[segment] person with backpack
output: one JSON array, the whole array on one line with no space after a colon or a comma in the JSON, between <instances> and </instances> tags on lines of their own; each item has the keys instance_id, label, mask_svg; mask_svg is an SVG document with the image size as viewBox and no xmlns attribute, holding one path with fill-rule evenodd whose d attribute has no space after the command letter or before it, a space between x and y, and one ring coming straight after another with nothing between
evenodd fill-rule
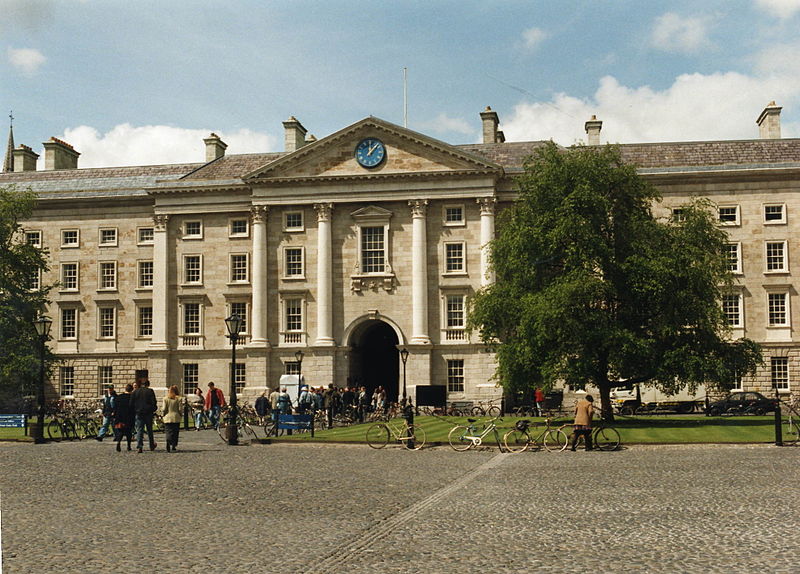
<instances>
[{"instance_id":1,"label":"person with backpack","mask_svg":"<svg viewBox=\"0 0 800 574\"><path fill-rule=\"evenodd\" d=\"M314 399L308 387L304 386L301 391L298 402L298 412L303 415L306 411L311 409Z\"/></svg>"},{"instance_id":2,"label":"person with backpack","mask_svg":"<svg viewBox=\"0 0 800 574\"><path fill-rule=\"evenodd\" d=\"M103 397L102 412L103 418L101 427L98 431L96 438L97 441L102 441L105 436L111 432L111 427L113 419L113 414L117 395L114 389L113 385L109 385L105 392L104 399Z\"/></svg>"}]
</instances>

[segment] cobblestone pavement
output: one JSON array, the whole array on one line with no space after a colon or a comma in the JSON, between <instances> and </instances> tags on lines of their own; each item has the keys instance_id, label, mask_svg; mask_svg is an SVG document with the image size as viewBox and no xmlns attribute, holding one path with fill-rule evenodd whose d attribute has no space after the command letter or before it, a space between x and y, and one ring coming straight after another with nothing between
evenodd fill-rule
<instances>
[{"instance_id":1,"label":"cobblestone pavement","mask_svg":"<svg viewBox=\"0 0 800 574\"><path fill-rule=\"evenodd\" d=\"M800 447L740 446L633 447L614 453L587 452L500 454L494 449L459 454L444 446L411 453L396 446L377 451L361 445L260 445L228 447L209 431L183 433L180 452L115 453L112 443L0 444L3 570L6 574L148 572L217 573L365 573L566 572L797 572L800 537L798 531Z\"/></svg>"}]
</instances>

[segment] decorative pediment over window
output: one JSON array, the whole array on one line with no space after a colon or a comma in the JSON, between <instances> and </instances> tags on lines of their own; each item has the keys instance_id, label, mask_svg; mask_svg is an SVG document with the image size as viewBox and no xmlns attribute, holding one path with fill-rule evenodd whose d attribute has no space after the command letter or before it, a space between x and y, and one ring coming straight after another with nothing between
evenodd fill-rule
<instances>
[{"instance_id":1,"label":"decorative pediment over window","mask_svg":"<svg viewBox=\"0 0 800 574\"><path fill-rule=\"evenodd\" d=\"M367 224L384 225L389 223L389 220L392 216L392 212L378 206L370 205L352 212L351 215L359 224Z\"/></svg>"},{"instance_id":2,"label":"decorative pediment over window","mask_svg":"<svg viewBox=\"0 0 800 574\"><path fill-rule=\"evenodd\" d=\"M382 289L389 291L394 290L395 276L391 265L389 249L390 243L390 220L392 212L374 205L369 205L350 213L356 224L356 232L358 244L358 254L351 278L351 292L359 293L366 289Z\"/></svg>"}]
</instances>

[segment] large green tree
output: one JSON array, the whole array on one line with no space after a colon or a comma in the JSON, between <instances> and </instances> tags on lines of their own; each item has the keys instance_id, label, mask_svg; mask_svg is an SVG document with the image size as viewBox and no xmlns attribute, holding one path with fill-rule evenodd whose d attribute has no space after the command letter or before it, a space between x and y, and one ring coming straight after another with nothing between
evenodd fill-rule
<instances>
[{"instance_id":1,"label":"large green tree","mask_svg":"<svg viewBox=\"0 0 800 574\"><path fill-rule=\"evenodd\" d=\"M519 200L502 214L498 235L491 245L491 259L497 282L477 293L471 303L469 323L497 353L497 377L509 392L540 386L550 388L557 380L581 388L590 382L600 390L604 417L613 418L609 394L611 387L645 382L668 392L702 383L730 386L740 374L753 372L761 361L760 348L751 340L730 341L720 297L732 284L724 249L726 234L717 224L709 204L698 200L683 207L680 220L656 220L650 209L661 198L656 189L637 174L635 167L623 163L617 147L576 147L566 151L550 143L526 162L524 174L518 179Z\"/></svg>"},{"instance_id":2,"label":"large green tree","mask_svg":"<svg viewBox=\"0 0 800 574\"><path fill-rule=\"evenodd\" d=\"M38 270L47 271L47 251L26 242L20 222L31 215L36 199L31 191L20 191L12 187L0 189L0 402L7 406L9 402L24 395L34 394L38 380L39 366L39 343L32 322L45 305L48 289L40 285L38 289L32 289L32 277ZM47 361L51 361L52 357L48 352Z\"/></svg>"}]
</instances>

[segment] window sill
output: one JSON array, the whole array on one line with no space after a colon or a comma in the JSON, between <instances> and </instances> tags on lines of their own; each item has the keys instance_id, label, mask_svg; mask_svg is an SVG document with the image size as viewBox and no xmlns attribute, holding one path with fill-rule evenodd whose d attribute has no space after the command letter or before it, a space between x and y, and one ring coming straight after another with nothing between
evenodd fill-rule
<instances>
[{"instance_id":1,"label":"window sill","mask_svg":"<svg viewBox=\"0 0 800 574\"><path fill-rule=\"evenodd\" d=\"M443 278L444 277L467 277L468 275L467 271L449 271L451 272L446 272L442 273Z\"/></svg>"},{"instance_id":2,"label":"window sill","mask_svg":"<svg viewBox=\"0 0 800 574\"><path fill-rule=\"evenodd\" d=\"M292 276L282 276L281 279L283 281L305 281L306 279L305 275L294 275Z\"/></svg>"},{"instance_id":3,"label":"window sill","mask_svg":"<svg viewBox=\"0 0 800 574\"><path fill-rule=\"evenodd\" d=\"M235 282L230 282L226 283L226 286L230 287L243 286L249 286L251 282L247 281L237 281Z\"/></svg>"}]
</instances>

